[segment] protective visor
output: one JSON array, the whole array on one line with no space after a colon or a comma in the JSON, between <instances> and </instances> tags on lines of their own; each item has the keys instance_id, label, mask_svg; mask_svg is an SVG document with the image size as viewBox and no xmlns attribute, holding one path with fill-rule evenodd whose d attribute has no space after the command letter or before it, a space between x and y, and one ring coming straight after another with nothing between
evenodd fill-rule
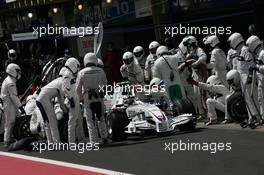
<instances>
[{"instance_id":1,"label":"protective visor","mask_svg":"<svg viewBox=\"0 0 264 175\"><path fill-rule=\"evenodd\" d=\"M143 51L139 51L141 52L134 52L135 57L141 57L143 55Z\"/></svg>"},{"instance_id":2,"label":"protective visor","mask_svg":"<svg viewBox=\"0 0 264 175\"><path fill-rule=\"evenodd\" d=\"M11 53L10 52L9 57L13 58L16 57L16 53Z\"/></svg>"},{"instance_id":3,"label":"protective visor","mask_svg":"<svg viewBox=\"0 0 264 175\"><path fill-rule=\"evenodd\" d=\"M151 48L153 49L149 49L149 52L152 54L156 54L156 52L157 48Z\"/></svg>"},{"instance_id":4,"label":"protective visor","mask_svg":"<svg viewBox=\"0 0 264 175\"><path fill-rule=\"evenodd\" d=\"M130 59L125 59L123 60L124 64L128 65L132 63L133 59L134 58L128 58Z\"/></svg>"}]
</instances>

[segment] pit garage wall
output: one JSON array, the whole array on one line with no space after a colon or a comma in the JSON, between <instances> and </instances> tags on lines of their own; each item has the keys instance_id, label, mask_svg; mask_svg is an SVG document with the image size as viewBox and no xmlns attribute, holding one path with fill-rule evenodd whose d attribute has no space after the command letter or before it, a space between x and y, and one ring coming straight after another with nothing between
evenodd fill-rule
<instances>
[{"instance_id":1,"label":"pit garage wall","mask_svg":"<svg viewBox=\"0 0 264 175\"><path fill-rule=\"evenodd\" d=\"M102 48L102 52L105 53L105 44L110 41L114 42L120 48L124 48L128 45L132 47L139 44L144 46L145 50L151 40L158 39L162 44L165 37L164 33L165 33L164 27L169 25L190 24L190 26L209 26L207 27L215 26L232 27L232 32L241 32L246 39L249 35L247 27L251 24L256 24L260 32L263 31L263 20L256 18L262 16L263 2L259 0L250 1L252 0L169 0L165 6L165 11L161 9L159 6L155 6L145 11L139 13L137 9L141 9L142 5L145 7L149 5L140 4L138 0L123 0L118 2L123 4L115 4L119 7L118 11L116 7L105 7L109 9L103 18L106 30ZM86 19L93 19L93 21L99 20L98 11L94 14L88 13ZM176 47L184 36L179 35L174 37L174 47ZM223 36L219 36L221 41L225 43L228 36L224 35ZM161 3L161 0L152 0L152 5ZM157 37L157 30L161 33L161 37ZM204 36L200 35L197 39L201 40ZM226 50L228 49L227 44L222 47ZM157 24L155 18L158 16L159 20ZM260 33L260 37L264 34ZM95 6L93 7L98 10Z\"/></svg>"}]
</instances>

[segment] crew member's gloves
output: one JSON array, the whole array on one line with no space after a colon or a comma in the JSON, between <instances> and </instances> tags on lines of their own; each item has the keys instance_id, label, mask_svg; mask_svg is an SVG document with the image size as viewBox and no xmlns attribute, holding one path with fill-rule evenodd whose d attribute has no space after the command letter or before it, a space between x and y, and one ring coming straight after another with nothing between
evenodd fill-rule
<instances>
[{"instance_id":1,"label":"crew member's gloves","mask_svg":"<svg viewBox=\"0 0 264 175\"><path fill-rule=\"evenodd\" d=\"M198 82L193 79L194 78L190 78L186 80L188 81L187 82L191 85L193 85L198 86Z\"/></svg>"},{"instance_id":2,"label":"crew member's gloves","mask_svg":"<svg viewBox=\"0 0 264 175\"><path fill-rule=\"evenodd\" d=\"M20 108L19 106L19 108L21 115L26 115L26 113L22 105Z\"/></svg>"},{"instance_id":3,"label":"crew member's gloves","mask_svg":"<svg viewBox=\"0 0 264 175\"><path fill-rule=\"evenodd\" d=\"M199 64L198 63L197 61L193 63L190 65L194 68L197 68Z\"/></svg>"},{"instance_id":4,"label":"crew member's gloves","mask_svg":"<svg viewBox=\"0 0 264 175\"><path fill-rule=\"evenodd\" d=\"M185 62L186 66L189 66L196 62L196 60L192 59L187 60Z\"/></svg>"},{"instance_id":5,"label":"crew member's gloves","mask_svg":"<svg viewBox=\"0 0 264 175\"><path fill-rule=\"evenodd\" d=\"M72 98L69 99L70 105L70 107L73 108L75 107L74 99Z\"/></svg>"},{"instance_id":6,"label":"crew member's gloves","mask_svg":"<svg viewBox=\"0 0 264 175\"><path fill-rule=\"evenodd\" d=\"M252 71L258 71L259 70L259 66L257 65L251 65L249 68L249 72L252 73L254 72Z\"/></svg>"},{"instance_id":7,"label":"crew member's gloves","mask_svg":"<svg viewBox=\"0 0 264 175\"><path fill-rule=\"evenodd\" d=\"M190 66L191 65L195 62L197 62L193 59L188 59L190 60L187 60L178 67L178 68L181 74L183 72L185 68Z\"/></svg>"}]
</instances>

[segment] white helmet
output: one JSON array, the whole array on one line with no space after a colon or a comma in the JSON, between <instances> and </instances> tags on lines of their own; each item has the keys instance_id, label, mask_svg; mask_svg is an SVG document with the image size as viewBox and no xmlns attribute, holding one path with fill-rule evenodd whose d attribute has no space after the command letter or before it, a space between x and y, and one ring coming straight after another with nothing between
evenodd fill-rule
<instances>
[{"instance_id":1,"label":"white helmet","mask_svg":"<svg viewBox=\"0 0 264 175\"><path fill-rule=\"evenodd\" d=\"M193 36L188 36L184 38L183 41L184 46L190 46L188 45L198 46L198 42L196 38Z\"/></svg>"},{"instance_id":2,"label":"white helmet","mask_svg":"<svg viewBox=\"0 0 264 175\"><path fill-rule=\"evenodd\" d=\"M189 38L188 39L192 41L193 42L198 44L198 42L196 38L197 37L195 37L191 35L187 37Z\"/></svg>"},{"instance_id":3,"label":"white helmet","mask_svg":"<svg viewBox=\"0 0 264 175\"><path fill-rule=\"evenodd\" d=\"M8 58L12 58L16 57L16 51L14 49L10 49L8 52Z\"/></svg>"},{"instance_id":4,"label":"white helmet","mask_svg":"<svg viewBox=\"0 0 264 175\"><path fill-rule=\"evenodd\" d=\"M240 81L240 76L238 71L236 70L231 70L227 73L226 78L227 82L228 80L229 85L233 85L232 84L236 86L239 85Z\"/></svg>"},{"instance_id":5,"label":"white helmet","mask_svg":"<svg viewBox=\"0 0 264 175\"><path fill-rule=\"evenodd\" d=\"M183 55L186 55L187 53L187 48L184 46L183 41L179 44L179 46L178 47L180 51L181 51Z\"/></svg>"},{"instance_id":6,"label":"white helmet","mask_svg":"<svg viewBox=\"0 0 264 175\"><path fill-rule=\"evenodd\" d=\"M182 43L188 42L187 41L190 36L187 36L182 39Z\"/></svg>"},{"instance_id":7,"label":"white helmet","mask_svg":"<svg viewBox=\"0 0 264 175\"><path fill-rule=\"evenodd\" d=\"M104 64L102 60L98 58L98 62L97 67L104 68Z\"/></svg>"},{"instance_id":8,"label":"white helmet","mask_svg":"<svg viewBox=\"0 0 264 175\"><path fill-rule=\"evenodd\" d=\"M239 45L244 42L244 40L241 34L239 33L233 33L228 39L228 41L227 41L232 49L236 50Z\"/></svg>"},{"instance_id":9,"label":"white helmet","mask_svg":"<svg viewBox=\"0 0 264 175\"><path fill-rule=\"evenodd\" d=\"M124 64L129 65L133 62L134 58L133 53L128 51L129 52L125 52L123 55L123 60Z\"/></svg>"},{"instance_id":10,"label":"white helmet","mask_svg":"<svg viewBox=\"0 0 264 175\"><path fill-rule=\"evenodd\" d=\"M61 77L64 76L68 68L64 67L62 67L59 73L60 78Z\"/></svg>"},{"instance_id":11,"label":"white helmet","mask_svg":"<svg viewBox=\"0 0 264 175\"><path fill-rule=\"evenodd\" d=\"M86 68L88 63L89 64L90 62L90 64L94 64L96 67L98 63L98 59L96 55L94 54L96 53L89 52L91 53L87 53L84 57L84 61L83 59L84 65Z\"/></svg>"},{"instance_id":12,"label":"white helmet","mask_svg":"<svg viewBox=\"0 0 264 175\"><path fill-rule=\"evenodd\" d=\"M216 85L221 84L221 82L217 76L216 75L212 75L207 79L206 83L212 85Z\"/></svg>"},{"instance_id":13,"label":"white helmet","mask_svg":"<svg viewBox=\"0 0 264 175\"><path fill-rule=\"evenodd\" d=\"M262 42L261 41L257 36L253 35L254 36L249 37L247 41L246 42L247 47L248 47L250 52L254 53L258 47L262 46Z\"/></svg>"},{"instance_id":14,"label":"white helmet","mask_svg":"<svg viewBox=\"0 0 264 175\"><path fill-rule=\"evenodd\" d=\"M156 52L156 54L159 58L160 57L165 54L168 54L169 52L168 48L165 46L159 46Z\"/></svg>"},{"instance_id":15,"label":"white helmet","mask_svg":"<svg viewBox=\"0 0 264 175\"><path fill-rule=\"evenodd\" d=\"M220 42L217 36L213 35L212 36L208 36L203 39L203 41L205 45L209 45L213 48L220 43Z\"/></svg>"},{"instance_id":16,"label":"white helmet","mask_svg":"<svg viewBox=\"0 0 264 175\"><path fill-rule=\"evenodd\" d=\"M20 68L17 64L11 63L7 66L6 71L6 73L11 76L18 80L19 78L20 80L21 74L21 69Z\"/></svg>"},{"instance_id":17,"label":"white helmet","mask_svg":"<svg viewBox=\"0 0 264 175\"><path fill-rule=\"evenodd\" d=\"M161 45L156 41L152 41L149 46L149 50L151 54L156 54L156 52L157 48Z\"/></svg>"},{"instance_id":18,"label":"white helmet","mask_svg":"<svg viewBox=\"0 0 264 175\"><path fill-rule=\"evenodd\" d=\"M143 58L144 54L144 50L142 46L137 46L133 49L133 53L135 57L139 60Z\"/></svg>"},{"instance_id":19,"label":"white helmet","mask_svg":"<svg viewBox=\"0 0 264 175\"><path fill-rule=\"evenodd\" d=\"M64 66L70 70L72 70L70 71L74 74L77 74L80 69L80 64L78 60L76 58L72 57L70 58L66 61L66 62Z\"/></svg>"}]
</instances>

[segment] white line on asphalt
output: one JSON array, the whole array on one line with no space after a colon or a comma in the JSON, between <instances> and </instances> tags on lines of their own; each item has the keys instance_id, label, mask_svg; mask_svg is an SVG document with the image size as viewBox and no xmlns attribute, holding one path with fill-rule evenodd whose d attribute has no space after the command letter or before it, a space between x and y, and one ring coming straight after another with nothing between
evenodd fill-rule
<instances>
[{"instance_id":1,"label":"white line on asphalt","mask_svg":"<svg viewBox=\"0 0 264 175\"><path fill-rule=\"evenodd\" d=\"M88 166L80 165L66 162L54 160L47 159L34 157L30 156L22 155L13 153L9 153L0 151L0 155L5 156L11 157L18 158L26 160L34 161L39 162L50 164L67 167L69 168L73 168L77 169L84 170L96 173L100 173L108 175L131 175L131 174L115 171L99 168Z\"/></svg>"}]
</instances>

